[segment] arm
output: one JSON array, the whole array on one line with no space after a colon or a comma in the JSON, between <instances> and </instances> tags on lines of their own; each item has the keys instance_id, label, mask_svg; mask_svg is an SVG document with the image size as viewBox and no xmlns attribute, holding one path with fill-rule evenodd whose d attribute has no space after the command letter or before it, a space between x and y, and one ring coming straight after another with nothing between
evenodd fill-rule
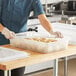
<instances>
[{"instance_id":1,"label":"arm","mask_svg":"<svg viewBox=\"0 0 76 76\"><path fill-rule=\"evenodd\" d=\"M51 24L44 14L42 14L38 16L38 18L42 26L50 33L50 31L53 31L52 25Z\"/></svg>"},{"instance_id":2,"label":"arm","mask_svg":"<svg viewBox=\"0 0 76 76\"><path fill-rule=\"evenodd\" d=\"M1 31L5 28L4 27L1 23L0 26L0 32L3 32Z\"/></svg>"},{"instance_id":3,"label":"arm","mask_svg":"<svg viewBox=\"0 0 76 76\"><path fill-rule=\"evenodd\" d=\"M55 32L54 33L53 28L51 24L45 15L46 14L40 14L39 16L38 14L38 18L42 26L51 34L56 36L57 37L63 38L62 37L64 36L59 32Z\"/></svg>"},{"instance_id":4,"label":"arm","mask_svg":"<svg viewBox=\"0 0 76 76\"><path fill-rule=\"evenodd\" d=\"M6 38L7 39L11 39L15 37L15 33L11 31L7 28L5 27L1 24L0 25L0 30L1 34L3 34Z\"/></svg>"}]
</instances>

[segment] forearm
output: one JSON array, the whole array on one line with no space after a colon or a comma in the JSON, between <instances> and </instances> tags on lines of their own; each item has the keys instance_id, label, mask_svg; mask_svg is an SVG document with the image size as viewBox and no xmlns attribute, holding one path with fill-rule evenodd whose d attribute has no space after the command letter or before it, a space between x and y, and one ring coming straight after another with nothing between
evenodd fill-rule
<instances>
[{"instance_id":1,"label":"forearm","mask_svg":"<svg viewBox=\"0 0 76 76\"><path fill-rule=\"evenodd\" d=\"M9 29L5 27L1 24L0 25L0 30L1 34L5 36L6 39L10 39L15 38L15 33L14 32L9 30Z\"/></svg>"},{"instance_id":2,"label":"forearm","mask_svg":"<svg viewBox=\"0 0 76 76\"><path fill-rule=\"evenodd\" d=\"M53 30L53 28L50 22L46 17L46 16L42 14L43 15L39 15L38 17L42 26L49 32L52 32Z\"/></svg>"},{"instance_id":3,"label":"forearm","mask_svg":"<svg viewBox=\"0 0 76 76\"><path fill-rule=\"evenodd\" d=\"M53 28L49 20L48 20L44 14L40 15L38 17L42 26L51 34L56 36L55 37L63 38L63 34L62 36L61 32L56 31L55 33L53 30Z\"/></svg>"},{"instance_id":4,"label":"forearm","mask_svg":"<svg viewBox=\"0 0 76 76\"><path fill-rule=\"evenodd\" d=\"M3 32L1 31L5 28L4 27L0 22L0 32Z\"/></svg>"}]
</instances>

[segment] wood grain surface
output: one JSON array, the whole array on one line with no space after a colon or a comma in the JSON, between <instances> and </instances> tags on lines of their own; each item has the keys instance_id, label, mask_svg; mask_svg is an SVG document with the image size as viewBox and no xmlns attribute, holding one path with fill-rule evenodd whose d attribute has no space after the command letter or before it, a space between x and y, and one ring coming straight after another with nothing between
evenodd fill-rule
<instances>
[{"instance_id":1,"label":"wood grain surface","mask_svg":"<svg viewBox=\"0 0 76 76\"><path fill-rule=\"evenodd\" d=\"M5 47L15 49L20 51L24 51L30 53L30 57L26 58L24 58L20 59L7 62L0 63L0 69L5 70L9 70L21 67L25 66L34 65L35 64L44 62L49 61L55 59L64 57L74 55L76 54L76 46L74 45L69 45L67 49L65 50L58 51L54 52L56 51L46 54L42 54L42 53L35 52L28 50L26 50L18 48L11 47L10 45L5 45L1 47Z\"/></svg>"}]
</instances>

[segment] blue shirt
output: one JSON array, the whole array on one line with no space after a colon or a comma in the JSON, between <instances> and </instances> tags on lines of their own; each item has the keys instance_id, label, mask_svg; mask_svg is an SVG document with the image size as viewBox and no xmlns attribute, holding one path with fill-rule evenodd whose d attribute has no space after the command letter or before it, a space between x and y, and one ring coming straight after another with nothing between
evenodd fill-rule
<instances>
[{"instance_id":1,"label":"blue shirt","mask_svg":"<svg viewBox=\"0 0 76 76\"><path fill-rule=\"evenodd\" d=\"M44 13L40 0L0 0L1 1L3 2L0 2L0 23L1 23L10 30L15 32L16 33L21 32L25 32L27 27L27 21L29 17L30 12L33 11L34 11L34 15L37 16ZM0 37L0 44L2 40L3 43L3 37L5 39L3 35L0 34L1 39ZM7 42L7 39L6 40Z\"/></svg>"}]
</instances>

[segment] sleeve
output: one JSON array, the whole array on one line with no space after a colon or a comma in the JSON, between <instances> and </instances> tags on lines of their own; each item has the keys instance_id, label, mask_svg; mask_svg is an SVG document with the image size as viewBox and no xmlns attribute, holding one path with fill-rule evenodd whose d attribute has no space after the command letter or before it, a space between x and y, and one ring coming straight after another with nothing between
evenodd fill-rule
<instances>
[{"instance_id":1,"label":"sleeve","mask_svg":"<svg viewBox=\"0 0 76 76\"><path fill-rule=\"evenodd\" d=\"M34 15L37 16L41 14L44 14L44 11L40 0L33 0L33 7Z\"/></svg>"}]
</instances>

